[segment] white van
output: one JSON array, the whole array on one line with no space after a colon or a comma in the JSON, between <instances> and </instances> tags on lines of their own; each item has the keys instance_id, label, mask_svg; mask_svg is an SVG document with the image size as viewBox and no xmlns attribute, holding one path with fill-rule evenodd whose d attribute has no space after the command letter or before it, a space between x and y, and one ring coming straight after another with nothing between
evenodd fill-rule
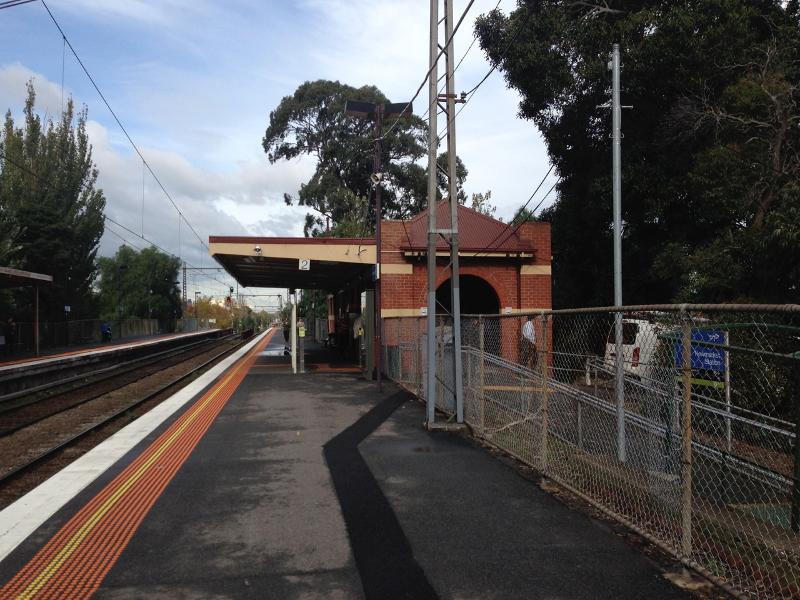
<instances>
[{"instance_id":1,"label":"white van","mask_svg":"<svg viewBox=\"0 0 800 600\"><path fill-rule=\"evenodd\" d=\"M658 336L668 330L666 326L647 319L627 317L623 317L622 356L624 373L628 376L634 376L641 379L652 379L656 374L656 365L655 361L658 349L666 340ZM603 362L605 369L609 369L614 372L616 361L615 326L612 322L607 338Z\"/></svg>"}]
</instances>

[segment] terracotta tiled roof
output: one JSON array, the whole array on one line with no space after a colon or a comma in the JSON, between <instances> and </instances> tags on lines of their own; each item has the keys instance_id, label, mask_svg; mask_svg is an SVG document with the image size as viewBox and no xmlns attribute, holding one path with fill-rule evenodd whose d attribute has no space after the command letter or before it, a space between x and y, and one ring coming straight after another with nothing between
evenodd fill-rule
<instances>
[{"instance_id":1,"label":"terracotta tiled roof","mask_svg":"<svg viewBox=\"0 0 800 600\"><path fill-rule=\"evenodd\" d=\"M532 252L533 248L530 242L521 239L513 227L494 218L459 204L458 209L459 249L463 251L512 252ZM405 250L424 250L427 246L428 211L426 210L416 216L407 223L408 238L401 247ZM448 201L442 200L437 205L437 229L450 229L450 214ZM440 235L437 244L437 250L448 249L448 245Z\"/></svg>"}]
</instances>

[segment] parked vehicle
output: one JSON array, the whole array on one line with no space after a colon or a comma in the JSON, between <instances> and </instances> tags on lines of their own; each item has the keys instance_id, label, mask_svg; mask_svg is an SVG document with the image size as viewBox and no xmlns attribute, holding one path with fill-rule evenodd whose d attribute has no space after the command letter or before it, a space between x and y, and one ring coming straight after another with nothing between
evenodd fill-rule
<instances>
[{"instance_id":1,"label":"parked vehicle","mask_svg":"<svg viewBox=\"0 0 800 600\"><path fill-rule=\"evenodd\" d=\"M658 351L666 341L659 335L668 330L664 325L647 319L624 317L622 323L622 358L624 373L628 376L634 376L641 379L653 379L657 368L656 359ZM603 362L606 369L614 370L616 362L616 343L615 326L613 322L608 333Z\"/></svg>"}]
</instances>

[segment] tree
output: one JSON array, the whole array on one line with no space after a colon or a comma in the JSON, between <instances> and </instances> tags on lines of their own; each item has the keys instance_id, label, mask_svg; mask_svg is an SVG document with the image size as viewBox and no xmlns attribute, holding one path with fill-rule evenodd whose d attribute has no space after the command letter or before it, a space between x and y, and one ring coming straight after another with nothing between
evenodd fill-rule
<instances>
[{"instance_id":1,"label":"tree","mask_svg":"<svg viewBox=\"0 0 800 600\"><path fill-rule=\"evenodd\" d=\"M346 100L382 103L389 101L375 85L355 88L337 81L318 80L302 83L293 95L284 97L272 113L262 143L270 163L297 158L306 155L313 156L317 162L313 177L302 185L296 198L289 194L284 194L285 203L310 207L314 212L307 214L304 229L306 235L356 236L365 234L374 228L374 193L370 176L373 171L374 122L343 114ZM405 218L425 209L427 194L427 169L416 163L427 154L427 127L418 116L397 120L389 117L384 124L381 161L383 174L382 216L390 218ZM459 159L457 171L460 186L466 176L466 170ZM438 164L446 168L446 154L438 157ZM440 190L443 179L438 174Z\"/></svg>"},{"instance_id":2,"label":"tree","mask_svg":"<svg viewBox=\"0 0 800 600\"><path fill-rule=\"evenodd\" d=\"M181 303L178 276L181 264L178 258L164 253L152 247L138 251L127 246L121 246L113 257L102 257L98 259L99 273L98 285L101 313L104 318L152 318L167 321L181 317Z\"/></svg>"},{"instance_id":3,"label":"tree","mask_svg":"<svg viewBox=\"0 0 800 600\"><path fill-rule=\"evenodd\" d=\"M98 173L92 160L92 150L86 131L87 108L75 114L73 103L69 99L60 120L43 122L35 110L35 92L30 82L24 109L24 127L16 128L10 109L6 114L4 126L0 136L0 149L4 157L0 162L0 225L4 239L0 243L0 258L3 262L24 270L49 274L54 278L53 284L40 288L41 313L45 319L64 319L64 305L71 305L71 317L80 317L93 311L91 286L95 275L95 257L104 226L103 214L105 199L102 190L95 188ZM29 290L21 290L15 297L18 310L27 318L32 311Z\"/></svg>"},{"instance_id":4,"label":"tree","mask_svg":"<svg viewBox=\"0 0 800 600\"><path fill-rule=\"evenodd\" d=\"M492 217L496 211L496 206L490 204L491 194L491 190L488 190L484 193L473 193L471 197L471 208L482 214Z\"/></svg>"},{"instance_id":5,"label":"tree","mask_svg":"<svg viewBox=\"0 0 800 600\"><path fill-rule=\"evenodd\" d=\"M553 227L554 302L557 306L604 305L612 299L611 174L610 113L601 107L610 97L607 63L612 43L622 44L622 103L634 105L623 117L623 292L626 303L645 303L672 300L724 301L742 299L785 302L798 297L798 151L798 95L800 43L796 2L773 0L687 0L683 2L619 0L607 3L607 10L585 12L591 3L564 1L526 3L507 16L495 10L478 19L476 29L482 47L521 95L520 114L540 128L560 179L557 202L541 214Z\"/></svg>"}]
</instances>

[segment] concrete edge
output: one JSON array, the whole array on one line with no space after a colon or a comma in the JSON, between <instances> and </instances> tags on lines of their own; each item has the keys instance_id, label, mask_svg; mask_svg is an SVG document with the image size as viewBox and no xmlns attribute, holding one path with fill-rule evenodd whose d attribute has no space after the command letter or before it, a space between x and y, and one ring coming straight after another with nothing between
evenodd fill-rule
<instances>
[{"instance_id":1,"label":"concrete edge","mask_svg":"<svg viewBox=\"0 0 800 600\"><path fill-rule=\"evenodd\" d=\"M100 346L88 349L84 352L78 351L74 353L63 355L44 356L23 361L18 363L0 364L0 374L8 372L34 370L40 367L45 367L59 362L68 363L75 362L92 357L100 358L118 352L124 352L130 350L159 344L181 338L199 337L220 330L215 328L201 331L161 336L116 344L109 346Z\"/></svg>"},{"instance_id":2,"label":"concrete edge","mask_svg":"<svg viewBox=\"0 0 800 600\"><path fill-rule=\"evenodd\" d=\"M0 561L4 560L14 549L65 505L177 411L185 405L254 347L271 329L267 329L244 346L152 409L111 436L0 512Z\"/></svg>"}]
</instances>

